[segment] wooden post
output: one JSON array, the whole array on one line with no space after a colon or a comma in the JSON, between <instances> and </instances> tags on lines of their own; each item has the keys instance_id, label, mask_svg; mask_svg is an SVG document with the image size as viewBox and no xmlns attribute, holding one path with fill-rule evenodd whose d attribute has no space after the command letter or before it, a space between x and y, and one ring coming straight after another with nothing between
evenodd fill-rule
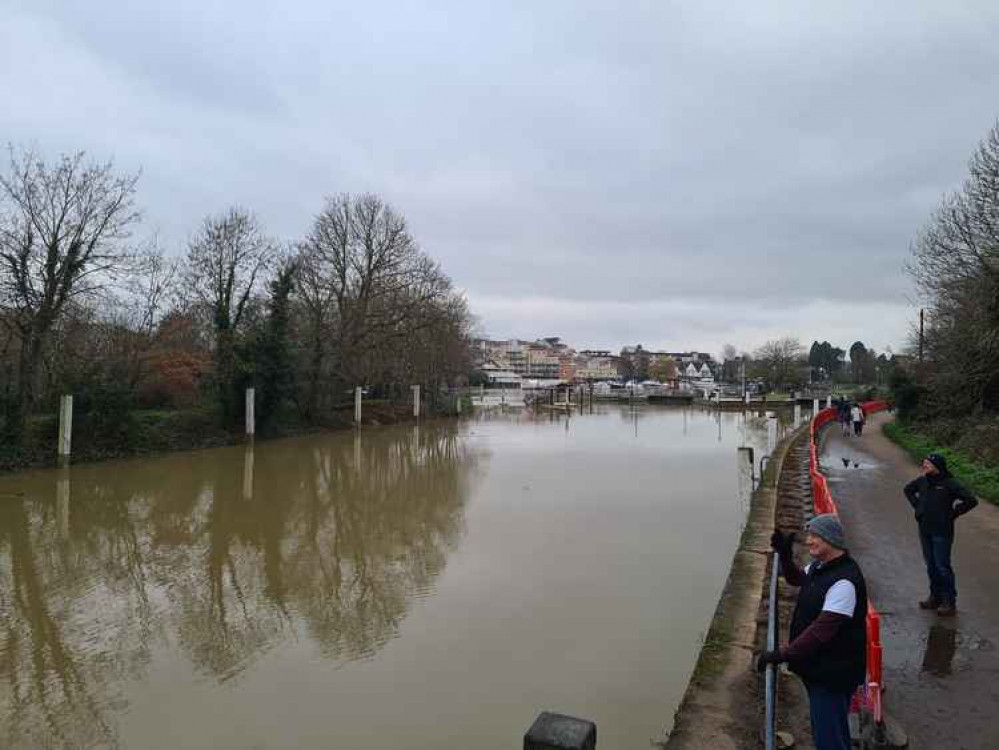
<instances>
[{"instance_id":1,"label":"wooden post","mask_svg":"<svg viewBox=\"0 0 999 750\"><path fill-rule=\"evenodd\" d=\"M58 458L60 463L68 463L71 455L73 412L73 396L68 394L61 397L60 408L59 433L57 451Z\"/></svg>"},{"instance_id":2,"label":"wooden post","mask_svg":"<svg viewBox=\"0 0 999 750\"><path fill-rule=\"evenodd\" d=\"M355 387L354 398L354 422L356 427L360 427L362 419L362 387Z\"/></svg>"},{"instance_id":3,"label":"wooden post","mask_svg":"<svg viewBox=\"0 0 999 750\"><path fill-rule=\"evenodd\" d=\"M413 385L411 388L413 396L413 414L414 418L420 418L421 396L421 385Z\"/></svg>"},{"instance_id":4,"label":"wooden post","mask_svg":"<svg viewBox=\"0 0 999 750\"><path fill-rule=\"evenodd\" d=\"M245 405L246 435L252 439L255 433L255 388L247 388L245 394Z\"/></svg>"}]
</instances>

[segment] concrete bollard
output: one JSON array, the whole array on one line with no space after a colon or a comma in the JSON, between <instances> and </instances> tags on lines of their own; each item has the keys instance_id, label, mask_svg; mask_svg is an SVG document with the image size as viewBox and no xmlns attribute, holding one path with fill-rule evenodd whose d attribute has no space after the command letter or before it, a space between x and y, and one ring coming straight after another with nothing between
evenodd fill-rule
<instances>
[{"instance_id":1,"label":"concrete bollard","mask_svg":"<svg viewBox=\"0 0 999 750\"><path fill-rule=\"evenodd\" d=\"M768 455L772 455L776 448L777 444L777 439L778 425L776 415L768 413L767 418L768 450Z\"/></svg>"},{"instance_id":2,"label":"concrete bollard","mask_svg":"<svg viewBox=\"0 0 999 750\"><path fill-rule=\"evenodd\" d=\"M801 423L801 407L800 403L795 403L794 408L794 427L797 428Z\"/></svg>"},{"instance_id":3,"label":"concrete bollard","mask_svg":"<svg viewBox=\"0 0 999 750\"><path fill-rule=\"evenodd\" d=\"M355 426L360 427L362 418L362 387L355 387L354 398L354 420Z\"/></svg>"},{"instance_id":4,"label":"concrete bollard","mask_svg":"<svg viewBox=\"0 0 999 750\"><path fill-rule=\"evenodd\" d=\"M59 434L58 438L57 455L60 463L66 463L70 460L72 440L73 408L73 395L62 395L60 403Z\"/></svg>"},{"instance_id":5,"label":"concrete bollard","mask_svg":"<svg viewBox=\"0 0 999 750\"><path fill-rule=\"evenodd\" d=\"M247 388L245 392L245 423L246 435L252 438L255 433L255 388Z\"/></svg>"},{"instance_id":6,"label":"concrete bollard","mask_svg":"<svg viewBox=\"0 0 999 750\"><path fill-rule=\"evenodd\" d=\"M596 746L596 725L589 721L551 712L542 712L536 719L524 737L523 750L594 750Z\"/></svg>"},{"instance_id":7,"label":"concrete bollard","mask_svg":"<svg viewBox=\"0 0 999 750\"><path fill-rule=\"evenodd\" d=\"M813 410L812 414L813 418L818 414L819 410L819 398L813 398Z\"/></svg>"},{"instance_id":8,"label":"concrete bollard","mask_svg":"<svg viewBox=\"0 0 999 750\"><path fill-rule=\"evenodd\" d=\"M750 394L747 390L744 394L744 398L746 406L747 405L749 405L751 400Z\"/></svg>"},{"instance_id":9,"label":"concrete bollard","mask_svg":"<svg viewBox=\"0 0 999 750\"><path fill-rule=\"evenodd\" d=\"M411 389L413 397L413 414L414 418L420 418L421 396L421 385L412 385Z\"/></svg>"},{"instance_id":10,"label":"concrete bollard","mask_svg":"<svg viewBox=\"0 0 999 750\"><path fill-rule=\"evenodd\" d=\"M831 408L832 404L832 396L828 395L826 399L826 408Z\"/></svg>"}]
</instances>

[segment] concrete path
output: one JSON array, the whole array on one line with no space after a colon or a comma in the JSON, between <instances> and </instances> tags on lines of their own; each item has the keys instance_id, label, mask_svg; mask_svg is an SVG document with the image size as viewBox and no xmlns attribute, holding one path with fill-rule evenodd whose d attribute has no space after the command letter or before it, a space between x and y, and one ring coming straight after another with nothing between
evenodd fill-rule
<instances>
[{"instance_id":1,"label":"concrete path","mask_svg":"<svg viewBox=\"0 0 999 750\"><path fill-rule=\"evenodd\" d=\"M959 519L954 553L959 613L956 618L942 618L919 609L916 602L928 595L928 585L913 514L901 491L905 483L918 474L918 466L880 431L889 416L874 415L861 438L843 436L837 423L823 430L820 442L820 461L845 526L850 549L864 570L873 602L881 613L886 685L885 707L908 731L913 750L999 750L999 517L999 509L984 501L970 514Z\"/></svg>"}]
</instances>

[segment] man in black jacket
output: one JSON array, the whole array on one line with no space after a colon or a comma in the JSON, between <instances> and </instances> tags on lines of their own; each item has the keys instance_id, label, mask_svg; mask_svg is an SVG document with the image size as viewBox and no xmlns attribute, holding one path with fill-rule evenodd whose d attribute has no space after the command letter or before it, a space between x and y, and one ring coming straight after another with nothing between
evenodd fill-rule
<instances>
[{"instance_id":1,"label":"man in black jacket","mask_svg":"<svg viewBox=\"0 0 999 750\"><path fill-rule=\"evenodd\" d=\"M803 680L808 693L813 737L817 750L851 750L848 717L851 696L866 677L866 625L867 599L865 579L859 567L846 550L843 528L836 515L827 514L814 517L806 527L809 552L814 561L803 570L793 560L793 536L775 531L771 539L772 546L780 554L780 570L788 584L801 587L790 628L790 641L787 647L764 653L759 659L758 668L762 671L768 663L788 662L789 668Z\"/></svg>"},{"instance_id":2,"label":"man in black jacket","mask_svg":"<svg viewBox=\"0 0 999 750\"><path fill-rule=\"evenodd\" d=\"M922 609L936 609L938 615L949 616L956 614L956 579L951 563L951 555L955 531L955 519L977 506L977 499L950 475L944 456L931 452L922 462L922 475L904 486L904 494L914 510L919 530L920 541L930 583L930 597L918 604Z\"/></svg>"}]
</instances>

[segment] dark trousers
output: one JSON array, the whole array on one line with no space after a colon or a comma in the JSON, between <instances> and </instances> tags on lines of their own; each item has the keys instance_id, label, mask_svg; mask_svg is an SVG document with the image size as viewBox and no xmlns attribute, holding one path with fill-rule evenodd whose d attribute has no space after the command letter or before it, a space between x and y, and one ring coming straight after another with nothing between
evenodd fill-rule
<instances>
[{"instance_id":1,"label":"dark trousers","mask_svg":"<svg viewBox=\"0 0 999 750\"><path fill-rule=\"evenodd\" d=\"M859 436L862 435L863 427L864 422L860 421L854 421L853 423L855 435Z\"/></svg>"},{"instance_id":2,"label":"dark trousers","mask_svg":"<svg viewBox=\"0 0 999 750\"><path fill-rule=\"evenodd\" d=\"M814 744L817 750L851 750L848 716L852 693L833 690L806 681L805 685L808 692L811 724Z\"/></svg>"},{"instance_id":3,"label":"dark trousers","mask_svg":"<svg viewBox=\"0 0 999 750\"><path fill-rule=\"evenodd\" d=\"M953 536L948 536L929 534L920 529L920 541L930 583L930 592L932 597L943 603L956 604L956 579L951 563L951 556L953 541Z\"/></svg>"}]
</instances>

